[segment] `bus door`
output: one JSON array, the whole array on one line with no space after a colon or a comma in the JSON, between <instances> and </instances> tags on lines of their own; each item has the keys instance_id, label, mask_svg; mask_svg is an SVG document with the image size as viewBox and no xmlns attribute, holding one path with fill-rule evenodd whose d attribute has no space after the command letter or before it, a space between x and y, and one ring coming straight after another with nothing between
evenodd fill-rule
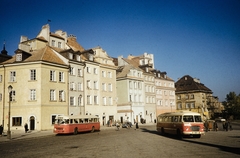
<instances>
[{"instance_id":1,"label":"bus door","mask_svg":"<svg viewBox=\"0 0 240 158\"><path fill-rule=\"evenodd\" d=\"M179 125L178 121L179 123L179 116L173 116L172 118L173 128L175 132L178 127Z\"/></svg>"}]
</instances>

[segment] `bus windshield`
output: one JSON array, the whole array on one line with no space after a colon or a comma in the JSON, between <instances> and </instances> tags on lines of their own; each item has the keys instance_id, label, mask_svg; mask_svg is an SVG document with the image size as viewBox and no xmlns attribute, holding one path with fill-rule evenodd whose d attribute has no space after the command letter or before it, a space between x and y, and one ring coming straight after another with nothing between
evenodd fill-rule
<instances>
[{"instance_id":1,"label":"bus windshield","mask_svg":"<svg viewBox=\"0 0 240 158\"><path fill-rule=\"evenodd\" d=\"M194 122L193 115L184 115L183 117L183 121L186 122Z\"/></svg>"},{"instance_id":2,"label":"bus windshield","mask_svg":"<svg viewBox=\"0 0 240 158\"><path fill-rule=\"evenodd\" d=\"M202 122L201 116L194 116L195 122Z\"/></svg>"}]
</instances>

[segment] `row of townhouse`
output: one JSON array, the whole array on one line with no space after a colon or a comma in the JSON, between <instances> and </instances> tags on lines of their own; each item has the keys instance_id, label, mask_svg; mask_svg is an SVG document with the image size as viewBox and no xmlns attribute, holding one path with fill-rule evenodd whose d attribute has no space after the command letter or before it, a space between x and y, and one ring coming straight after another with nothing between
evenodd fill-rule
<instances>
[{"instance_id":1,"label":"row of townhouse","mask_svg":"<svg viewBox=\"0 0 240 158\"><path fill-rule=\"evenodd\" d=\"M53 128L54 120L57 115L96 115L100 117L101 125L106 125L108 121L113 122L118 121L122 122L126 121L137 122L154 122L157 115L164 112L170 111L175 111L175 93L174 82L171 78L167 77L166 72L161 72L154 68L154 58L153 54L144 53L143 55L135 56L129 55L126 59L121 56L114 58L110 57L101 47L97 47L86 50L77 42L76 37L60 30L54 33L50 32L50 27L48 24L43 26L37 37L33 39L29 39L25 36L21 36L19 45L14 56L9 56L4 48L0 55L0 120L5 128L9 118L9 109L11 109L10 120L10 124L11 130L22 130L25 123L29 125L30 130L44 130ZM7 92L10 85L13 87L11 93Z\"/></svg>"}]
</instances>

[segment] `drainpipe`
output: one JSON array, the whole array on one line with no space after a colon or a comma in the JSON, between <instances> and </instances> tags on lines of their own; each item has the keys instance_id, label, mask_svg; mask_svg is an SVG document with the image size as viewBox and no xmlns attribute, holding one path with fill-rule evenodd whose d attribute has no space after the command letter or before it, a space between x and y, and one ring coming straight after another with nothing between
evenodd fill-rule
<instances>
[{"instance_id":1,"label":"drainpipe","mask_svg":"<svg viewBox=\"0 0 240 158\"><path fill-rule=\"evenodd\" d=\"M3 113L2 120L3 132L4 130L4 117L5 113L4 115L5 107L5 75L6 77L5 72L6 74L5 66L3 65L4 70L3 81L3 97L2 95L3 101Z\"/></svg>"}]
</instances>

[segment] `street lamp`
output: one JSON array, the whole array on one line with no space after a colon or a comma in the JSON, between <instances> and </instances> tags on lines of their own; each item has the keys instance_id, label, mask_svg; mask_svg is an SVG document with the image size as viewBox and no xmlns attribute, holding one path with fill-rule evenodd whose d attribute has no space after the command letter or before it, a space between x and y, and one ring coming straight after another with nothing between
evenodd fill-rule
<instances>
[{"instance_id":1,"label":"street lamp","mask_svg":"<svg viewBox=\"0 0 240 158\"><path fill-rule=\"evenodd\" d=\"M7 138L10 139L11 139L10 123L10 117L11 119L10 114L11 106L10 108L11 104L11 100L12 88L14 88L10 85L8 86L9 100L9 105L8 118L8 125Z\"/></svg>"}]
</instances>

